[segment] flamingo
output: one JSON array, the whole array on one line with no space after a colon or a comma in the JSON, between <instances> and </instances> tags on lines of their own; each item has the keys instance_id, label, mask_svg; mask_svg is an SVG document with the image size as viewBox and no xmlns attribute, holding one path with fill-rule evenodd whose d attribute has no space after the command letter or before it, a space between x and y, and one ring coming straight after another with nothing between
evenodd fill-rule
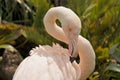
<instances>
[{"instance_id":1,"label":"flamingo","mask_svg":"<svg viewBox=\"0 0 120 80\"><path fill-rule=\"evenodd\" d=\"M53 46L45 45L40 45L37 47L33 48L30 52L30 56L24 59L18 67L13 77L13 80L86 80L90 74L94 71L95 65L95 53L89 41L80 35L79 35L81 28L81 22L79 18L71 9L61 6L57 7L54 7L49 9L47 13L45 15L43 20L44 24L46 30L50 35L58 40L62 41L67 44L68 44L68 49L66 48L64 48L58 44L53 44ZM79 56L80 58L80 63L78 63L74 60L73 62L70 62L70 56L73 57ZM59 20L61 23L62 28L56 24L56 20Z\"/></svg>"}]
</instances>

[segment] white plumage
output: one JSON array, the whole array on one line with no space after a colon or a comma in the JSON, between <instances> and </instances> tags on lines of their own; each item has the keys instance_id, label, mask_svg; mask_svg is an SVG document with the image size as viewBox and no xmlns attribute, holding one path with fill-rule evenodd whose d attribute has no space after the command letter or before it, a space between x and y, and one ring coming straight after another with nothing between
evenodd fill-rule
<instances>
[{"instance_id":1,"label":"white plumage","mask_svg":"<svg viewBox=\"0 0 120 80\"><path fill-rule=\"evenodd\" d=\"M13 78L13 80L80 80L85 80L93 71L95 67L95 54L93 49L91 45L88 40L83 37L79 35L81 27L81 22L78 16L71 10L67 8L63 7L54 7L56 8L51 8L46 14L43 21L46 29L49 34L55 38L68 44L69 48L68 46L69 49L66 49L57 44L54 44L52 47L47 45L45 46L41 46L37 47L30 51L30 56L23 60L22 62L17 69ZM75 61L71 63L69 57L71 56L76 57L78 54L80 58L80 62L79 64ZM62 28L57 25L55 21L56 21L57 18L61 23L62 24Z\"/></svg>"},{"instance_id":2,"label":"white plumage","mask_svg":"<svg viewBox=\"0 0 120 80\"><path fill-rule=\"evenodd\" d=\"M27 57L20 65L17 70L15 75L13 76L15 76L13 80L76 80L77 78L76 73L77 75L77 73L75 69L72 65L70 61L69 62L69 57L68 50L63 48L57 44L56 46L54 43L53 47L47 46L40 46L35 48L30 52L31 56Z\"/></svg>"}]
</instances>

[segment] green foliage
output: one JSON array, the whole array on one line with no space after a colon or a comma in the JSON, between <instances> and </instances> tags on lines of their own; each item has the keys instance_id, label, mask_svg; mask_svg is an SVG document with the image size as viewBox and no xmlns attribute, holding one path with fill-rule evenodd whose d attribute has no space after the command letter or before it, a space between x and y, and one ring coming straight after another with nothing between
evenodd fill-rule
<instances>
[{"instance_id":1,"label":"green foliage","mask_svg":"<svg viewBox=\"0 0 120 80\"><path fill-rule=\"evenodd\" d=\"M47 44L52 45L52 42L56 42L55 38L54 40L49 34L48 35L44 27L43 22L43 18L48 9L51 7L47 2L46 0L41 0L43 1L38 0L34 1L35 0L30 0L37 8L36 12L36 16L34 16L34 21L33 26L37 31L37 33L38 31L40 35L38 39L41 40L40 44Z\"/></svg>"},{"instance_id":2,"label":"green foliage","mask_svg":"<svg viewBox=\"0 0 120 80\"><path fill-rule=\"evenodd\" d=\"M88 7L92 1L88 0L78 0L72 1L74 0L69 0L67 6L77 13L81 18L82 16L80 15L84 15L83 14L86 9L87 7L88 9Z\"/></svg>"},{"instance_id":3,"label":"green foliage","mask_svg":"<svg viewBox=\"0 0 120 80\"><path fill-rule=\"evenodd\" d=\"M5 45L0 45L0 48L4 48L9 50L13 52L17 51L13 46L4 44Z\"/></svg>"},{"instance_id":4,"label":"green foliage","mask_svg":"<svg viewBox=\"0 0 120 80\"><path fill-rule=\"evenodd\" d=\"M42 39L40 39L41 36L38 31L34 28L33 27L29 28L28 27L26 28L26 27L21 30L21 34L27 39L37 44L41 44L40 43L42 44L43 43ZM33 36L34 35L36 36Z\"/></svg>"},{"instance_id":5,"label":"green foliage","mask_svg":"<svg viewBox=\"0 0 120 80\"><path fill-rule=\"evenodd\" d=\"M0 44L9 43L18 38L21 34L20 33L20 29L19 28L21 27L12 26L12 24L7 25L9 24L1 24L0 27Z\"/></svg>"},{"instance_id":6,"label":"green foliage","mask_svg":"<svg viewBox=\"0 0 120 80\"><path fill-rule=\"evenodd\" d=\"M113 58L117 61L120 62L120 45L118 44L114 44L116 45L113 45L109 52L112 58Z\"/></svg>"},{"instance_id":7,"label":"green foliage","mask_svg":"<svg viewBox=\"0 0 120 80\"><path fill-rule=\"evenodd\" d=\"M97 2L92 4L96 5L88 11L90 12L86 12L89 13L85 15L91 14L89 16L88 15L86 19L85 17L86 20L85 25L87 25L89 29L91 35L92 35L94 36L89 39L93 42L91 43L96 44L94 45L98 46L102 44L102 46L107 46L117 38L116 34L117 35L119 35L118 30L119 30L119 26L115 24L119 24L120 21L118 19L120 18L118 18L120 15L120 6L119 8L120 1L116 0L113 1L111 0L108 2L104 0L98 0L100 1L95 1ZM100 42L95 42L95 41L99 41ZM91 4L90 7L92 6ZM114 37L113 35L114 33Z\"/></svg>"},{"instance_id":8,"label":"green foliage","mask_svg":"<svg viewBox=\"0 0 120 80\"><path fill-rule=\"evenodd\" d=\"M88 39L89 39L93 46L95 50L96 54L96 67L97 65L95 72L91 75L89 79L92 80L99 80L97 79L104 80L108 80L112 78L116 79L120 78L114 75L120 75L120 72L116 72L115 69L116 69L119 64L113 63L110 61L114 60L118 62L120 61L120 51L119 47L114 46L114 44L119 43L120 39L120 32L119 34L120 28L119 29L120 19L120 0L109 0L111 1L103 0L92 0L94 1L88 0L80 0L72 1L74 0L69 0L67 6L69 7L77 13L80 17L82 24L82 30L81 35L82 35ZM113 47L111 50L110 48L113 46ZM112 52L110 55L109 52Z\"/></svg>"},{"instance_id":9,"label":"green foliage","mask_svg":"<svg viewBox=\"0 0 120 80\"><path fill-rule=\"evenodd\" d=\"M31 24L33 21L33 13L35 11L30 8L33 6L28 6L27 2L26 0L26 4L24 0L0 0L0 16L2 20L7 20L5 21L13 22L18 24L31 25Z\"/></svg>"},{"instance_id":10,"label":"green foliage","mask_svg":"<svg viewBox=\"0 0 120 80\"><path fill-rule=\"evenodd\" d=\"M4 44L9 43L7 44L12 44L12 42L13 42L18 38L21 36L23 36L27 39L34 42L34 43L38 44L42 43L42 40L40 39L41 35L39 33L36 29L32 27L28 27L20 25L17 25L12 23L9 23L5 24L1 24L0 27L0 44ZM36 36L33 36L34 35Z\"/></svg>"}]
</instances>

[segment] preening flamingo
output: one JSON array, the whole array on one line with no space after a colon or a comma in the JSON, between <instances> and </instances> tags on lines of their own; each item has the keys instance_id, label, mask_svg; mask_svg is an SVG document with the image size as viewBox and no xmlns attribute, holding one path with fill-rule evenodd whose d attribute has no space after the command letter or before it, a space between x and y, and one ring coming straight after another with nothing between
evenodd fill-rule
<instances>
[{"instance_id":1,"label":"preening flamingo","mask_svg":"<svg viewBox=\"0 0 120 80\"><path fill-rule=\"evenodd\" d=\"M47 45L41 46L41 45L35 48L30 51L30 56L23 60L17 69L14 75L13 80L85 80L93 71L95 67L95 54L93 49L89 41L80 35L79 35L81 28L81 22L78 16L70 9L63 7L59 6L61 7L56 7L49 9L45 16L44 17L43 21L47 32L52 36L55 38L68 44L69 48L68 46L69 49L66 49L57 44L53 44L53 46L52 47ZM70 60L70 56L75 57L77 56L78 54L80 58L80 62L79 64L74 61L71 64ZM62 28L57 25L56 22L57 18L61 23Z\"/></svg>"}]
</instances>

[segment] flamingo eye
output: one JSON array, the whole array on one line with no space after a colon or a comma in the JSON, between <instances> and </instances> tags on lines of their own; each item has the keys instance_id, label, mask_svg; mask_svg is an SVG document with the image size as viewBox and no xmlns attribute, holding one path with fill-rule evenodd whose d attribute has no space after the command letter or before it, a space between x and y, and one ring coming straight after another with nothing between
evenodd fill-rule
<instances>
[{"instance_id":1,"label":"flamingo eye","mask_svg":"<svg viewBox=\"0 0 120 80\"><path fill-rule=\"evenodd\" d=\"M73 30L70 28L68 28L68 31L71 32Z\"/></svg>"}]
</instances>

